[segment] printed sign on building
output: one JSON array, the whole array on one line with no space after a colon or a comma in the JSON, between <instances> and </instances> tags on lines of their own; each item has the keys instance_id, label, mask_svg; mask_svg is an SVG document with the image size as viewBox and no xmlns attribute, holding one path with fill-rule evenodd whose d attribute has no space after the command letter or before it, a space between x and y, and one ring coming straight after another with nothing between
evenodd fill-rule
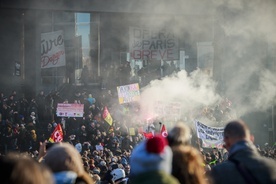
<instances>
[{"instance_id":1,"label":"printed sign on building","mask_svg":"<svg viewBox=\"0 0 276 184\"><path fill-rule=\"evenodd\" d=\"M213 147L222 148L223 142L223 136L224 128L222 127L211 127L204 124L198 121L196 121L195 124L198 138L199 138L202 140L203 144L202 146L205 147Z\"/></svg>"},{"instance_id":2,"label":"printed sign on building","mask_svg":"<svg viewBox=\"0 0 276 184\"><path fill-rule=\"evenodd\" d=\"M54 67L65 66L66 63L65 56L64 42L63 31L61 30L59 31L46 33L42 33L41 36L41 68L50 68Z\"/></svg>"},{"instance_id":3,"label":"printed sign on building","mask_svg":"<svg viewBox=\"0 0 276 184\"><path fill-rule=\"evenodd\" d=\"M139 85L138 83L134 83L136 84L132 84L123 86L118 86L117 89L118 94L119 104L127 103L135 101L139 101L140 100L140 96Z\"/></svg>"},{"instance_id":4,"label":"printed sign on building","mask_svg":"<svg viewBox=\"0 0 276 184\"><path fill-rule=\"evenodd\" d=\"M170 61L179 59L179 51L178 40L172 30L156 30L144 28L130 27L129 30L129 49L131 54L131 58L137 60L170 60Z\"/></svg>"},{"instance_id":5,"label":"printed sign on building","mask_svg":"<svg viewBox=\"0 0 276 184\"><path fill-rule=\"evenodd\" d=\"M58 117L83 117L84 111L84 104L72 104L58 103L57 106L57 111L56 113Z\"/></svg>"}]
</instances>

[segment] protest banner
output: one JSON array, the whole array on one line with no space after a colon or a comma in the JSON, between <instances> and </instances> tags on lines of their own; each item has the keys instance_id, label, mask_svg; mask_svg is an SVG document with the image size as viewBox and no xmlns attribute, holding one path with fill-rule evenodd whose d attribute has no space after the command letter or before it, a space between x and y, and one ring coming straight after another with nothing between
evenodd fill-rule
<instances>
[{"instance_id":1,"label":"protest banner","mask_svg":"<svg viewBox=\"0 0 276 184\"><path fill-rule=\"evenodd\" d=\"M178 40L172 30L157 30L146 28L130 27L129 30L129 47L131 58L137 60L170 60L170 61L179 59L179 51Z\"/></svg>"},{"instance_id":2,"label":"protest banner","mask_svg":"<svg viewBox=\"0 0 276 184\"><path fill-rule=\"evenodd\" d=\"M195 121L195 124L197 133L197 137L202 140L202 147L209 148L215 147L220 148L222 148L223 142L223 136L224 128L222 127L211 127L204 124L198 121Z\"/></svg>"},{"instance_id":3,"label":"protest banner","mask_svg":"<svg viewBox=\"0 0 276 184\"><path fill-rule=\"evenodd\" d=\"M155 101L154 104L154 114L159 117L163 117L167 120L171 120L180 119L181 115L181 103L177 102L171 102L159 101ZM169 112L168 110L169 108Z\"/></svg>"},{"instance_id":4,"label":"protest banner","mask_svg":"<svg viewBox=\"0 0 276 184\"><path fill-rule=\"evenodd\" d=\"M58 117L83 117L84 111L84 104L72 104L58 103L57 106L57 111L56 113Z\"/></svg>"},{"instance_id":5,"label":"protest banner","mask_svg":"<svg viewBox=\"0 0 276 184\"><path fill-rule=\"evenodd\" d=\"M123 86L118 86L117 88L119 104L127 103L137 101L141 100L140 99L140 94L139 85L138 83L134 83L136 84L132 84Z\"/></svg>"},{"instance_id":6,"label":"protest banner","mask_svg":"<svg viewBox=\"0 0 276 184\"><path fill-rule=\"evenodd\" d=\"M129 135L131 136L135 136L135 128L129 128Z\"/></svg>"},{"instance_id":7,"label":"protest banner","mask_svg":"<svg viewBox=\"0 0 276 184\"><path fill-rule=\"evenodd\" d=\"M46 33L42 33L41 36L41 68L50 68L54 67L65 66L66 62L65 55L64 41L63 32L62 30L53 32Z\"/></svg>"}]
</instances>

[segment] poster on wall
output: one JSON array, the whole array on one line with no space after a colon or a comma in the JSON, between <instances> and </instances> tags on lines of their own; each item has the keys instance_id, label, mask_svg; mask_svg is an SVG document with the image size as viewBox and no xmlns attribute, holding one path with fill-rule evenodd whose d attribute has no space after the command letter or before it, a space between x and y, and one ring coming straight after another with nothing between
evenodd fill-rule
<instances>
[{"instance_id":1,"label":"poster on wall","mask_svg":"<svg viewBox=\"0 0 276 184\"><path fill-rule=\"evenodd\" d=\"M139 84L137 83L135 83L133 84L121 86L118 86L117 88L119 104L127 103L137 101L141 100L140 99L140 95Z\"/></svg>"},{"instance_id":2,"label":"poster on wall","mask_svg":"<svg viewBox=\"0 0 276 184\"><path fill-rule=\"evenodd\" d=\"M176 36L172 30L158 30L145 28L131 27L129 29L129 48L131 59L140 60L162 60L167 61L178 60L179 58L179 47L178 40Z\"/></svg>"},{"instance_id":3,"label":"poster on wall","mask_svg":"<svg viewBox=\"0 0 276 184\"><path fill-rule=\"evenodd\" d=\"M46 68L50 68L55 67L65 66L66 62L65 55L64 40L63 31L61 30L59 31L52 32L46 33L42 33L41 36L41 67L42 69Z\"/></svg>"},{"instance_id":4,"label":"poster on wall","mask_svg":"<svg viewBox=\"0 0 276 184\"><path fill-rule=\"evenodd\" d=\"M56 115L59 117L83 117L84 111L84 104L74 104L59 103L57 104L57 108Z\"/></svg>"}]
</instances>

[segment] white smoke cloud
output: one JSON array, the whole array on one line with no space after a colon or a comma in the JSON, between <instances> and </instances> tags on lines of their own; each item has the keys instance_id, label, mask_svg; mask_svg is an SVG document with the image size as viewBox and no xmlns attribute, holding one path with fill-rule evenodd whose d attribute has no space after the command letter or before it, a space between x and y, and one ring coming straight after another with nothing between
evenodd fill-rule
<instances>
[{"instance_id":1,"label":"white smoke cloud","mask_svg":"<svg viewBox=\"0 0 276 184\"><path fill-rule=\"evenodd\" d=\"M151 81L151 83L142 90L141 96L141 100L142 118L146 119L146 118L155 114L156 108L154 104L159 101L163 102L168 104L176 102L180 104L181 108L181 120L188 116L192 111L201 109L207 106L212 106L220 101L221 97L215 92L216 87L216 83L207 75L203 72L198 69L192 73L189 77L186 72L182 71L176 74L169 77L165 77L164 79ZM158 114L158 118L161 118L170 115L170 109L166 109L164 114Z\"/></svg>"},{"instance_id":2,"label":"white smoke cloud","mask_svg":"<svg viewBox=\"0 0 276 184\"><path fill-rule=\"evenodd\" d=\"M185 45L192 46L195 42L206 41L211 41L218 36L215 28L213 38L210 34L206 34L206 29L212 32L210 28L210 18L214 19L214 26L221 28L223 37L221 41L224 48L222 54L217 50L214 51L217 58L223 58L215 63L221 63L221 76L215 79L218 83L198 70L194 72L189 76L183 71L174 76L168 77L161 80L154 80L142 90L141 99L142 112L141 116L145 117L154 112L154 104L156 101L179 102L182 106L182 115L185 116L191 111L206 106L211 106L219 102L220 98L229 97L233 102L233 110L241 117L251 112L258 111L264 111L275 104L276 86L275 57L270 57L269 55L276 53L276 46L272 52L268 52L268 44L276 44L276 27L275 18L276 3L272 1L251 0L250 2L242 0L213 0L213 6L215 10L214 16L207 16L204 20L200 17L185 17L178 19L180 17L174 17L171 21L176 21L180 25L174 26L174 30L181 39L185 39L180 35L187 35ZM193 4L186 3L185 7L189 9L194 9ZM223 91L216 90L217 85L223 86ZM273 68L267 69L267 63L272 63ZM162 21L160 21L158 27L162 27ZM203 29L202 25L209 25ZM158 12L162 11L158 8Z\"/></svg>"},{"instance_id":3,"label":"white smoke cloud","mask_svg":"<svg viewBox=\"0 0 276 184\"><path fill-rule=\"evenodd\" d=\"M239 116L242 116L248 113L256 111L264 111L269 108L275 103L276 88L275 81L276 77L275 70L275 46L273 51L269 51L268 46L271 45L275 45L276 33L275 35L276 25L274 21L276 5L274 1L266 1L254 0L249 2L247 1L242 1L232 0L230 1L220 1L220 3L215 3L220 17L220 25L224 32L227 50L225 55L222 57L226 60L223 62L222 69L224 72L225 92L226 96L231 96L234 102L236 110ZM272 68L267 69L270 64Z\"/></svg>"}]
</instances>

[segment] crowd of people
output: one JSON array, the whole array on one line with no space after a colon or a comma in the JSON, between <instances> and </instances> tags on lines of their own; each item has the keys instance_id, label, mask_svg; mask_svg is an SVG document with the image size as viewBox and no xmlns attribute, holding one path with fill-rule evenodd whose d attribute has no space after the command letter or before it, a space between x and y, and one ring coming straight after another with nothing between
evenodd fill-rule
<instances>
[{"instance_id":1,"label":"crowd of people","mask_svg":"<svg viewBox=\"0 0 276 184\"><path fill-rule=\"evenodd\" d=\"M0 136L0 149L2 156L0 160L1 166L0 179L6 183L131 183L189 183L193 184L216 183L235 183L250 183L252 179L257 183L276 183L276 166L275 162L276 156L275 145L266 145L262 148L254 146L247 126L241 121L234 121L227 124L224 135L225 149L214 148L206 149L191 146L191 129L182 122L174 124L166 137L157 134L150 139L146 139L136 126L135 133L130 135L129 127L135 127L128 119L124 121L114 121L112 125L106 123L102 116L103 107L114 108L113 95L111 91L96 97L90 93L82 93L78 91L70 98L56 98L57 94L48 96L42 91L35 97L29 100L18 98L14 90L8 98L2 92L0 102L1 121ZM84 117L76 118L56 117L55 108L57 103L79 103L84 104ZM51 143L47 141L58 124L62 126L64 135L62 143ZM125 114L125 108L115 111L120 114ZM230 101L224 107L227 112ZM244 174L244 166L249 171ZM229 173L229 181L224 175ZM260 177L255 173L262 173Z\"/></svg>"}]
</instances>

